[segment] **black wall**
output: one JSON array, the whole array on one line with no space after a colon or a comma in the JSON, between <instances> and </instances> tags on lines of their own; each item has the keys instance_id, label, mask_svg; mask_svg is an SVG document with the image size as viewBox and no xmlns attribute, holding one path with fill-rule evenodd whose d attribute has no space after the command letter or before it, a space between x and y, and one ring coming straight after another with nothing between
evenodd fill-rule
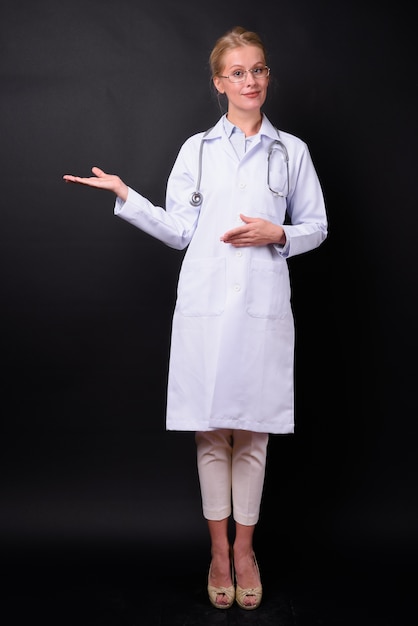
<instances>
[{"instance_id":1,"label":"black wall","mask_svg":"<svg viewBox=\"0 0 418 626\"><path fill-rule=\"evenodd\" d=\"M265 111L275 124L307 141L324 189L330 221L330 237L319 250L291 261L297 334L296 387L296 436L272 438L259 540L267 543L274 532L286 537L289 555L314 546L346 559L413 559L418 539L417 473L416 336L417 199L416 186L416 47L411 4L355 1L288 1L254 6L254 2L136 1L15 1L2 10L0 25L1 224L0 229L2 400L0 542L11 551L27 545L51 546L100 541L139 544L163 539L206 540L195 467L193 433L165 433L165 389L171 317L182 254L167 248L114 216L111 194L64 184L63 173L88 175L93 164L118 175L157 204L163 204L166 179L183 139L213 124L221 114L210 89L208 57L216 37L237 23L259 32L269 48L273 79Z\"/></svg>"}]
</instances>

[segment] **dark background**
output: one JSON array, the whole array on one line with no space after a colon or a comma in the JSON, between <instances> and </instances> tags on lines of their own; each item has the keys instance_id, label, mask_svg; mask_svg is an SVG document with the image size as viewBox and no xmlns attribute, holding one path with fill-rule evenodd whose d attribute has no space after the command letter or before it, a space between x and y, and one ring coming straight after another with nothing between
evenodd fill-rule
<instances>
[{"instance_id":1,"label":"dark background","mask_svg":"<svg viewBox=\"0 0 418 626\"><path fill-rule=\"evenodd\" d=\"M297 334L296 375L296 435L271 438L263 511L256 537L261 560L285 568L313 568L336 561L364 570L371 563L384 565L393 574L413 569L418 551L416 359L416 269L417 265L416 120L417 61L415 27L411 3L306 0L265 3L178 0L174 2L17 0L2 9L0 24L1 223L0 228L2 401L0 527L2 557L12 563L40 554L65 562L95 551L97 559L136 554L149 547L169 545L185 554L198 554L203 571L209 555L196 472L193 433L165 433L165 393L171 317L182 253L171 250L114 216L112 195L63 183L63 173L88 175L93 164L115 174L158 204L163 204L166 180L179 147L187 136L213 125L221 113L210 89L208 57L216 38L237 23L260 33L267 46L273 76L265 111L273 123L307 141L325 192L330 224L329 238L318 251L290 260Z\"/></svg>"}]
</instances>

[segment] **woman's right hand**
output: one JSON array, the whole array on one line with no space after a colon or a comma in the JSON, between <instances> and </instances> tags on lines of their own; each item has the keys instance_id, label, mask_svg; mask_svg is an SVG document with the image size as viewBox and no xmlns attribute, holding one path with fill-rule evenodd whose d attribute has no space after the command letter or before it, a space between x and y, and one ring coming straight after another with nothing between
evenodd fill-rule
<instances>
[{"instance_id":1,"label":"woman's right hand","mask_svg":"<svg viewBox=\"0 0 418 626\"><path fill-rule=\"evenodd\" d=\"M91 177L81 177L67 174L62 177L66 182L80 184L111 191L115 193L121 200L126 201L128 196L128 187L118 176L105 173L104 171L97 167L93 167L91 172L95 175Z\"/></svg>"}]
</instances>

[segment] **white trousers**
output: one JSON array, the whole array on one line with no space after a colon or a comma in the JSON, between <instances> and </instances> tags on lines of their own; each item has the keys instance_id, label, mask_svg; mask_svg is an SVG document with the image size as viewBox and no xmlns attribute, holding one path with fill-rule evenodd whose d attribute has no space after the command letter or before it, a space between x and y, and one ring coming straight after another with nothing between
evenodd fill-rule
<instances>
[{"instance_id":1,"label":"white trousers","mask_svg":"<svg viewBox=\"0 0 418 626\"><path fill-rule=\"evenodd\" d=\"M235 521L243 525L254 525L258 522L265 475L267 447L269 437L268 433L258 433L249 431L220 429L212 431L196 432L197 464L202 500L203 516L209 520L221 520L228 517L232 514Z\"/></svg>"}]
</instances>

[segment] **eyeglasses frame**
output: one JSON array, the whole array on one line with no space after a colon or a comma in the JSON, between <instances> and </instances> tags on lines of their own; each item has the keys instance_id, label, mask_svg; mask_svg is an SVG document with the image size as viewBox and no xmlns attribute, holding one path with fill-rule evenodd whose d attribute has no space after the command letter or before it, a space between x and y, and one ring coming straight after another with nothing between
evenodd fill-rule
<instances>
[{"instance_id":1,"label":"eyeglasses frame","mask_svg":"<svg viewBox=\"0 0 418 626\"><path fill-rule=\"evenodd\" d=\"M271 69L266 65L265 64L262 68L256 67L258 68L253 68L245 70L244 71L244 75L242 79L238 80L231 80L231 75L218 75L218 77L223 78L227 78L230 82L234 84L244 82L247 76L248 72L251 72L256 80L264 79L269 77ZM254 74L254 71L258 69L267 69L268 71L267 75L266 76L258 77Z\"/></svg>"}]
</instances>

